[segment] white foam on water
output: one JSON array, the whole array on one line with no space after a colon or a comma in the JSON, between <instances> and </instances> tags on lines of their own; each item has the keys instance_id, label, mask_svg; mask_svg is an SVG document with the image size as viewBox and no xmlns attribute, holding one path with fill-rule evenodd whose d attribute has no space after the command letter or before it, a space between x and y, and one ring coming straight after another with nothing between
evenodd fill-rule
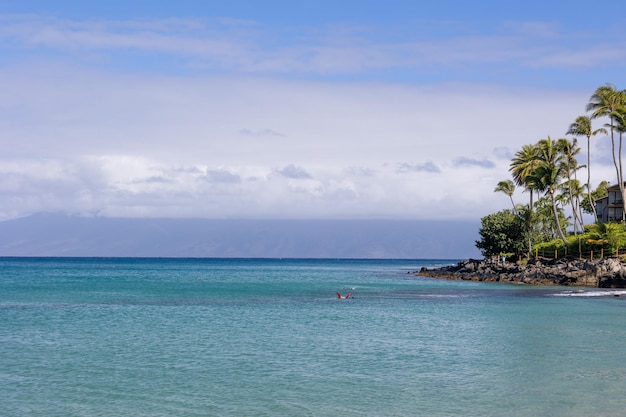
<instances>
[{"instance_id":1,"label":"white foam on water","mask_svg":"<svg viewBox=\"0 0 626 417\"><path fill-rule=\"evenodd\" d=\"M617 297L626 296L626 290L591 290L587 291L583 290L575 290L571 291L566 291L556 294L552 294L552 296L565 297L569 296L570 297Z\"/></svg>"}]
</instances>

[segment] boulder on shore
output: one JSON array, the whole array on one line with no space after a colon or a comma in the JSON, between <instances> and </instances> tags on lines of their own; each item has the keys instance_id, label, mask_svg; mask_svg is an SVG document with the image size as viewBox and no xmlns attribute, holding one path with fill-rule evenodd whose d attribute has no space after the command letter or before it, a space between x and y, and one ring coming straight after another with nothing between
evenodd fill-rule
<instances>
[{"instance_id":1,"label":"boulder on shore","mask_svg":"<svg viewBox=\"0 0 626 417\"><path fill-rule=\"evenodd\" d=\"M502 282L521 283L533 285L556 285L610 288L626 288L626 264L622 262L620 258L606 258L594 260L581 260L570 257L556 260L534 258L525 263L516 263L497 260L476 260L472 259L464 260L455 265L431 269L425 268L414 272L416 275L456 280L467 280L491 282Z\"/></svg>"}]
</instances>

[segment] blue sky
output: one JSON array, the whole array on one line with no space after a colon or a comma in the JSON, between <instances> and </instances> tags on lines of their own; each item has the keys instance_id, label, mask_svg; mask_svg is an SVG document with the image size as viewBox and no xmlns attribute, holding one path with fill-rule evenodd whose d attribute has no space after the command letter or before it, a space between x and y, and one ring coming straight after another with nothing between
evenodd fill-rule
<instances>
[{"instance_id":1,"label":"blue sky","mask_svg":"<svg viewBox=\"0 0 626 417\"><path fill-rule=\"evenodd\" d=\"M425 3L395 0L383 2L329 1L130 2L38 1L21 0L0 3L0 193L0 221L46 210L88 215L135 217L476 219L509 205L507 197L492 193L496 183L506 177L510 156L523 145L547 137L562 138L570 122L583 113L593 89L607 82L622 88L626 64L626 6L592 7L586 2L522 2L518 3L447 1ZM592 147L595 182L614 177L605 138L599 138Z\"/></svg>"}]
</instances>

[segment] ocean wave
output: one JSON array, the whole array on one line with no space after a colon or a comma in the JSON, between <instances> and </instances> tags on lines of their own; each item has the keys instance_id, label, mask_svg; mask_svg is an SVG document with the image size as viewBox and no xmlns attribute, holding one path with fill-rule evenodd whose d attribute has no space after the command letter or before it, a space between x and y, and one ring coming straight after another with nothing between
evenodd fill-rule
<instances>
[{"instance_id":1,"label":"ocean wave","mask_svg":"<svg viewBox=\"0 0 626 417\"><path fill-rule=\"evenodd\" d=\"M575 290L571 291L565 291L558 293L552 295L552 296L563 297L621 297L626 296L626 290L591 290L587 291L583 290Z\"/></svg>"}]
</instances>

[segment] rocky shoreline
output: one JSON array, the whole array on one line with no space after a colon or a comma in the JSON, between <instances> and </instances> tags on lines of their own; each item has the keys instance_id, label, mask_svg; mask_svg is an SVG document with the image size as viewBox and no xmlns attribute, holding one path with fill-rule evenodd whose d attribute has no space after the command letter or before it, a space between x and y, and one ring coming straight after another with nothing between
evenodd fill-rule
<instances>
[{"instance_id":1,"label":"rocky shoreline","mask_svg":"<svg viewBox=\"0 0 626 417\"><path fill-rule=\"evenodd\" d=\"M456 280L466 280L492 282L504 282L534 285L554 285L608 288L626 288L626 264L622 262L620 258L607 258L592 260L579 260L573 258L554 260L534 258L523 264L504 261L478 260L471 259L462 261L455 265L431 269L423 268L413 274L429 277Z\"/></svg>"}]
</instances>

